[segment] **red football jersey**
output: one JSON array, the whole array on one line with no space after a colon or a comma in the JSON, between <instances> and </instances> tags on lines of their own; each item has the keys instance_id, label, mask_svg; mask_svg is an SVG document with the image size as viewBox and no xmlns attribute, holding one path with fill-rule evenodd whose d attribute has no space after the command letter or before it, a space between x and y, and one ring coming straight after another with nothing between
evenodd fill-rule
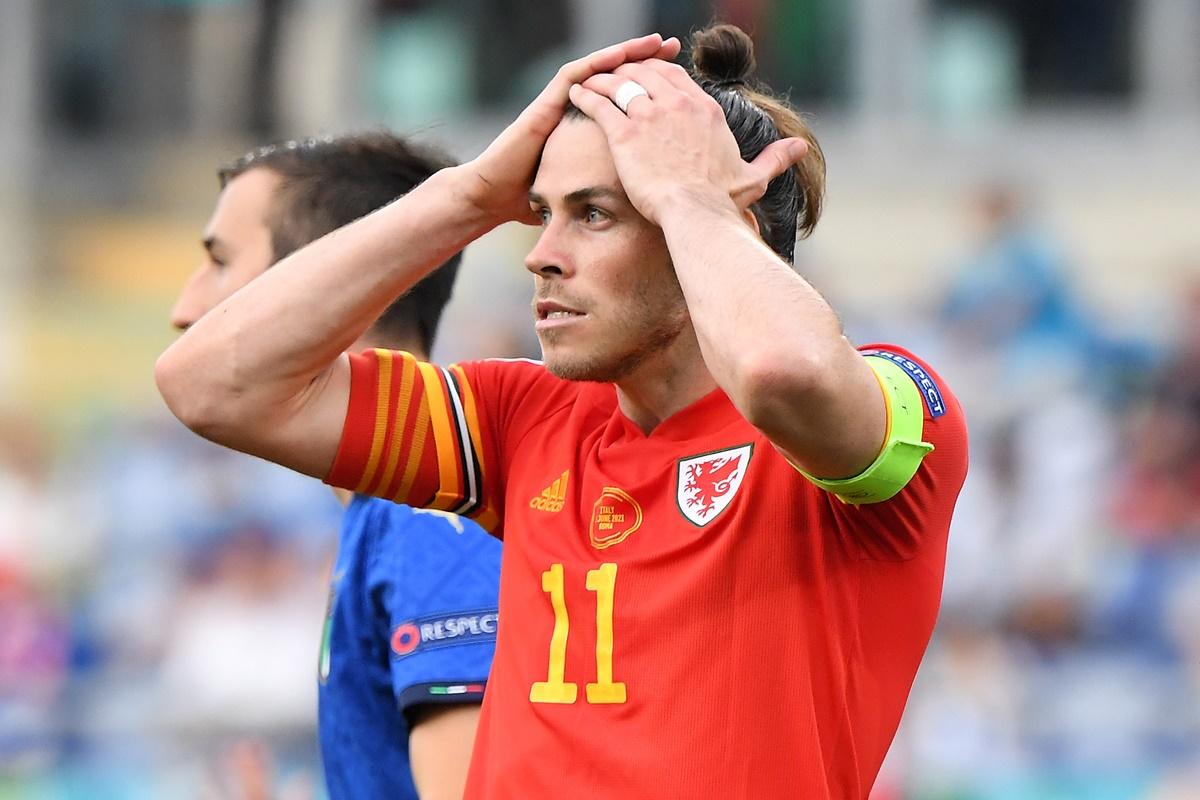
<instances>
[{"instance_id":1,"label":"red football jersey","mask_svg":"<svg viewBox=\"0 0 1200 800\"><path fill-rule=\"evenodd\" d=\"M472 516L503 539L499 636L469 779L468 798L866 798L889 746L938 612L950 518L967 469L967 441L961 408L937 375L899 348L877 345L905 364L926 398L924 440L935 445L909 484L891 500L871 505L851 505L809 483L717 389L646 434L621 414L613 385L561 381L533 361L483 361L442 369L397 352L372 351L352 357L352 393L341 447L328 481L336 485Z\"/></svg>"}]
</instances>

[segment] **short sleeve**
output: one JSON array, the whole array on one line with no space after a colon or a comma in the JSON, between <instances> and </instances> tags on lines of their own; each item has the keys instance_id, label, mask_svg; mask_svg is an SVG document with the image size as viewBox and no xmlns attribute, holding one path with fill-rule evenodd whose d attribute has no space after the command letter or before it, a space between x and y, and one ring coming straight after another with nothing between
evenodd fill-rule
<instances>
[{"instance_id":1,"label":"short sleeve","mask_svg":"<svg viewBox=\"0 0 1200 800\"><path fill-rule=\"evenodd\" d=\"M849 532L865 557L899 561L913 557L932 539L944 544L955 505L965 479L968 465L968 445L966 425L961 406L948 385L929 365L911 353L894 345L874 344L859 348L864 355L887 360L898 367L905 377L916 385L923 416L921 439L931 447L903 488L883 502L857 505L843 502L833 495L827 495L829 505L842 530Z\"/></svg>"},{"instance_id":2,"label":"short sleeve","mask_svg":"<svg viewBox=\"0 0 1200 800\"><path fill-rule=\"evenodd\" d=\"M504 483L503 438L514 436L513 398L520 398L545 370L537 362L490 360L443 367L420 361L407 352L374 349L350 356L351 391L339 449L325 483L399 503L455 513L473 520L488 531L500 535L503 512Z\"/></svg>"},{"instance_id":3,"label":"short sleeve","mask_svg":"<svg viewBox=\"0 0 1200 800\"><path fill-rule=\"evenodd\" d=\"M443 512L392 506L390 530L376 540L370 567L372 592L382 615L386 616L391 682L398 706L406 714L419 705L449 703L480 702L492 662L498 625L498 590L501 544L472 521Z\"/></svg>"}]
</instances>

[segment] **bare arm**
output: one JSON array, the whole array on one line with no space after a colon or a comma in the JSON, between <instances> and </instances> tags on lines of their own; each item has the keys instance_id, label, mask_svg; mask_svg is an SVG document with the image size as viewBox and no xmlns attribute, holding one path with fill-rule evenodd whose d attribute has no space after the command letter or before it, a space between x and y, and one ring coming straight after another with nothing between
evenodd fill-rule
<instances>
[{"instance_id":1,"label":"bare arm","mask_svg":"<svg viewBox=\"0 0 1200 800\"><path fill-rule=\"evenodd\" d=\"M169 408L189 427L215 442L263 457L314 476L325 477L335 457L349 393L349 365L343 353L392 300L452 254L491 228L510 220L532 220L526 194L545 140L562 117L570 85L633 59L676 56L680 42L654 35L617 44L564 66L537 99L473 162L441 171L398 201L297 251L205 315L159 358L154 377Z\"/></svg>"},{"instance_id":2,"label":"bare arm","mask_svg":"<svg viewBox=\"0 0 1200 800\"><path fill-rule=\"evenodd\" d=\"M466 169L460 167L441 171L398 201L297 251L205 315L158 359L155 378L170 409L195 431L219 443L282 463L311 475L324 476L333 460L349 393L349 370L342 354L394 298L467 243L499 222L465 199Z\"/></svg>"},{"instance_id":3,"label":"bare arm","mask_svg":"<svg viewBox=\"0 0 1200 800\"><path fill-rule=\"evenodd\" d=\"M460 800L464 793L481 706L474 704L444 706L432 706L413 726L409 740L409 753L414 782L421 800Z\"/></svg>"},{"instance_id":4,"label":"bare arm","mask_svg":"<svg viewBox=\"0 0 1200 800\"><path fill-rule=\"evenodd\" d=\"M663 227L708 369L746 418L811 475L830 478L850 477L867 468L878 454L885 435L885 407L880 387L869 366L842 334L840 321L822 297L763 243L726 196L684 194L670 206L663 219Z\"/></svg>"},{"instance_id":5,"label":"bare arm","mask_svg":"<svg viewBox=\"0 0 1200 800\"><path fill-rule=\"evenodd\" d=\"M805 470L819 477L842 478L862 472L878 454L885 435L886 413L882 392L869 366L843 336L838 317L818 293L760 240L747 208L764 193L767 183L805 155L805 142L784 139L771 145L750 165L742 161L721 109L682 69L662 61L619 66L614 75L597 75L571 91L571 99L603 127L625 190L640 212L663 229L709 372L746 418ZM646 87L650 97L632 100L625 115L609 99L627 78Z\"/></svg>"}]
</instances>

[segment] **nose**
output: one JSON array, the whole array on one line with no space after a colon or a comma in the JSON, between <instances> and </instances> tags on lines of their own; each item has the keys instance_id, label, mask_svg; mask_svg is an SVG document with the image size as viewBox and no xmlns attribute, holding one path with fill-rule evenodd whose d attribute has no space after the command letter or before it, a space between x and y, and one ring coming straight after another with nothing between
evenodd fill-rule
<instances>
[{"instance_id":1,"label":"nose","mask_svg":"<svg viewBox=\"0 0 1200 800\"><path fill-rule=\"evenodd\" d=\"M525 259L526 269L536 276L548 277L553 275L564 276L569 274L569 257L565 251L563 236L559 226L553 219L544 226L535 245Z\"/></svg>"},{"instance_id":2,"label":"nose","mask_svg":"<svg viewBox=\"0 0 1200 800\"><path fill-rule=\"evenodd\" d=\"M189 278L176 301L170 313L170 319L172 326L181 331L185 331L209 309L203 284L204 267L199 267Z\"/></svg>"}]
</instances>

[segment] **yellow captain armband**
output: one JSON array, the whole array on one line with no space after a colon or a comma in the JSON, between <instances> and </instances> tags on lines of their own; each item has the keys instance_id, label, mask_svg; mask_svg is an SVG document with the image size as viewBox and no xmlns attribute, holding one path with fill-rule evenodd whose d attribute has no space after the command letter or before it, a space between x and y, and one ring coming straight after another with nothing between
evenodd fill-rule
<instances>
[{"instance_id":1,"label":"yellow captain armband","mask_svg":"<svg viewBox=\"0 0 1200 800\"><path fill-rule=\"evenodd\" d=\"M891 354L881 355L866 354L865 359L874 372L883 391L887 417L886 438L880 453L873 463L857 476L836 480L819 479L800 470L801 474L815 485L837 496L844 502L855 505L875 503L890 499L905 487L915 474L926 454L934 449L932 444L922 441L925 399L913 376L891 358Z\"/></svg>"}]
</instances>

